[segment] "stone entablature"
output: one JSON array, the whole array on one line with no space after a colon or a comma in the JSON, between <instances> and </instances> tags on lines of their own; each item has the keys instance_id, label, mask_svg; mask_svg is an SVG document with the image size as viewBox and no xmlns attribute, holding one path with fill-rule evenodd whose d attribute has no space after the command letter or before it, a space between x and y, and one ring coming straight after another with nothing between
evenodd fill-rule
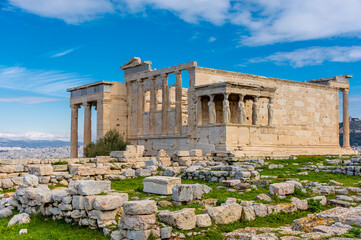
<instances>
[{"instance_id":1,"label":"stone entablature","mask_svg":"<svg viewBox=\"0 0 361 240\"><path fill-rule=\"evenodd\" d=\"M151 62L133 58L120 68L124 71L125 83L109 82L100 82L102 92L92 94L93 84L71 89L73 106L72 141L75 150L77 134L76 132L77 108L81 105L88 109L87 104L94 106L93 96L102 96L95 102L102 101L103 106L98 113L98 137L103 135L109 129L116 128L134 145L145 145L145 155L155 155L159 149L165 149L170 155L179 150L202 149L204 153L212 151L230 151L248 155L305 154L351 153L349 144L348 109L349 75L301 82L198 67L196 61L156 70L151 68ZM344 143L343 150L339 145L338 120L339 112L339 90L343 93ZM85 124L90 127L88 116ZM176 84L169 84L174 79Z\"/></svg>"}]
</instances>

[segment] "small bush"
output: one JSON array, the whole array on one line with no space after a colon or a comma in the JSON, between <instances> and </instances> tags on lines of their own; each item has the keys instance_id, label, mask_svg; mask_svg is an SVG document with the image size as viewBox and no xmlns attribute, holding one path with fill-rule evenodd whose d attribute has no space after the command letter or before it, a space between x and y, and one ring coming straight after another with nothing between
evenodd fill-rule
<instances>
[{"instance_id":1,"label":"small bush","mask_svg":"<svg viewBox=\"0 0 361 240\"><path fill-rule=\"evenodd\" d=\"M104 137L98 139L97 142L93 142L87 145L84 149L84 156L87 157L105 156L109 156L111 151L120 151L125 150L126 147L129 143L125 141L123 137L117 130L114 129L109 131L104 135Z\"/></svg>"},{"instance_id":2,"label":"small bush","mask_svg":"<svg viewBox=\"0 0 361 240\"><path fill-rule=\"evenodd\" d=\"M319 200L309 199L308 202L309 208L308 210L312 212L319 212L323 210L323 205L321 204L321 200Z\"/></svg>"}]
</instances>

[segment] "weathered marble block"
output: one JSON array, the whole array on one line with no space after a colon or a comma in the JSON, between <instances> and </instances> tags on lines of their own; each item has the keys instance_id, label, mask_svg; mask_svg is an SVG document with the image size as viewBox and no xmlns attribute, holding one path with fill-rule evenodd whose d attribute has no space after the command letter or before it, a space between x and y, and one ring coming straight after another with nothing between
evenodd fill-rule
<instances>
[{"instance_id":1,"label":"weathered marble block","mask_svg":"<svg viewBox=\"0 0 361 240\"><path fill-rule=\"evenodd\" d=\"M45 165L39 165L29 166L28 169L29 174L35 175L38 176L45 176L52 175L53 173L53 169L52 165L47 165L43 164Z\"/></svg>"},{"instance_id":2,"label":"weathered marble block","mask_svg":"<svg viewBox=\"0 0 361 240\"><path fill-rule=\"evenodd\" d=\"M271 184L269 188L270 194L277 196L283 196L291 194L293 194L295 190L295 185L292 183L286 182L282 182L284 183L277 183Z\"/></svg>"},{"instance_id":3,"label":"weathered marble block","mask_svg":"<svg viewBox=\"0 0 361 240\"><path fill-rule=\"evenodd\" d=\"M78 190L79 194L84 196L91 195L96 195L102 193L106 193L110 192L111 188L111 185L110 181L101 181L89 180L85 180L83 181L79 181Z\"/></svg>"},{"instance_id":4,"label":"weathered marble block","mask_svg":"<svg viewBox=\"0 0 361 240\"><path fill-rule=\"evenodd\" d=\"M175 177L157 176L153 176L155 177L148 177L143 180L143 184L144 188L143 191L146 192L151 193L164 195L168 195L172 194L172 190L173 186L180 184L181 184L181 178Z\"/></svg>"},{"instance_id":5,"label":"weathered marble block","mask_svg":"<svg viewBox=\"0 0 361 240\"><path fill-rule=\"evenodd\" d=\"M130 201L126 202L123 204L124 214L129 215L146 215L155 214L158 210L157 206L155 201L151 200L142 200L138 201Z\"/></svg>"}]
</instances>

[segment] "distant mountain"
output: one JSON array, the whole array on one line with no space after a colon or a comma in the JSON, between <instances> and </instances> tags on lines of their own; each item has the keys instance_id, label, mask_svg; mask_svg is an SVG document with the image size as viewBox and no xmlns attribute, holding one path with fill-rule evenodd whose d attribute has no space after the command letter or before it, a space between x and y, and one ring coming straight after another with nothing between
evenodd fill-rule
<instances>
[{"instance_id":1,"label":"distant mountain","mask_svg":"<svg viewBox=\"0 0 361 240\"><path fill-rule=\"evenodd\" d=\"M350 117L350 121L349 119L350 125L350 145L353 146L361 146L361 120L358 118ZM340 143L342 146L343 142L343 122L339 123L340 139Z\"/></svg>"},{"instance_id":2,"label":"distant mountain","mask_svg":"<svg viewBox=\"0 0 361 240\"><path fill-rule=\"evenodd\" d=\"M52 140L11 140L3 138L0 138L0 147L13 147L32 148L36 148L55 147L70 146L70 142L66 141Z\"/></svg>"}]
</instances>

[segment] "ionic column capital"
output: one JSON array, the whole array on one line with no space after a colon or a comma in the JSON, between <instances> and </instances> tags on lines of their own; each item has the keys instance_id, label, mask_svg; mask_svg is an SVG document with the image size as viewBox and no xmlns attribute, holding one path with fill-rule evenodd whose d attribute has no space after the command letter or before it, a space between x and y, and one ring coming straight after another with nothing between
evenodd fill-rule
<instances>
[{"instance_id":1,"label":"ionic column capital","mask_svg":"<svg viewBox=\"0 0 361 240\"><path fill-rule=\"evenodd\" d=\"M88 102L84 102L82 105L85 107L83 108L87 107L91 107L92 105L92 103Z\"/></svg>"},{"instance_id":2,"label":"ionic column capital","mask_svg":"<svg viewBox=\"0 0 361 240\"><path fill-rule=\"evenodd\" d=\"M162 79L168 79L168 75L170 75L168 73L164 73L160 75Z\"/></svg>"},{"instance_id":3,"label":"ionic column capital","mask_svg":"<svg viewBox=\"0 0 361 240\"><path fill-rule=\"evenodd\" d=\"M76 110L80 108L80 105L78 104L71 104L70 107L72 110Z\"/></svg>"}]
</instances>

